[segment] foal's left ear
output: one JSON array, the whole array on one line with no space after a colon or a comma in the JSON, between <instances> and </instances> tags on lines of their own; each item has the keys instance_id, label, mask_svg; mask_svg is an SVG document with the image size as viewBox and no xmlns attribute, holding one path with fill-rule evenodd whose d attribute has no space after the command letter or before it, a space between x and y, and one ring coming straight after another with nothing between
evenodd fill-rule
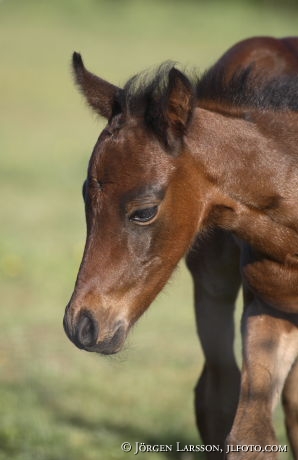
<instances>
[{"instance_id":1,"label":"foal's left ear","mask_svg":"<svg viewBox=\"0 0 298 460\"><path fill-rule=\"evenodd\" d=\"M117 96L121 90L118 87L98 77L87 70L84 65L81 55L75 52L73 55L72 63L76 81L90 106L99 114L107 119L111 118L117 104Z\"/></svg>"},{"instance_id":2,"label":"foal's left ear","mask_svg":"<svg viewBox=\"0 0 298 460\"><path fill-rule=\"evenodd\" d=\"M195 100L195 96L193 86L185 75L175 68L172 68L169 73L168 87L163 106L163 113L166 141L167 145L173 153L177 154L181 146L182 139L186 131L192 116Z\"/></svg>"}]
</instances>

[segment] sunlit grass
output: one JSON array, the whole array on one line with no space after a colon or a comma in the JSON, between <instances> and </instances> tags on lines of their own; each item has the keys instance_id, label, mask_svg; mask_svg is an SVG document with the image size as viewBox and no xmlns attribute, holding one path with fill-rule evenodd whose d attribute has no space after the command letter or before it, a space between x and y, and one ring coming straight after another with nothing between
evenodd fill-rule
<instances>
[{"instance_id":1,"label":"sunlit grass","mask_svg":"<svg viewBox=\"0 0 298 460\"><path fill-rule=\"evenodd\" d=\"M89 68L120 85L135 72L169 58L203 70L229 46L244 37L257 34L290 35L297 31L296 17L285 9L275 10L240 2L94 1L4 1L0 2L0 44L1 60L0 83L0 179L1 195L0 283L1 291L0 383L0 460L89 460L131 458L120 450L123 441L168 444L178 441L192 443L199 442L194 420L192 391L202 365L202 358L195 332L190 278L183 267L178 270L165 290L131 333L126 349L120 356L108 359L78 351L67 339L62 328L63 312L72 290L83 247L85 231L81 190L89 155L103 123L89 113L73 85L70 70L70 57L74 50L81 51ZM279 415L278 426L281 442L286 443ZM155 459L168 459L165 453L155 453ZM151 458L152 454L143 454L143 458ZM180 458L178 453L170 458Z\"/></svg>"}]
</instances>

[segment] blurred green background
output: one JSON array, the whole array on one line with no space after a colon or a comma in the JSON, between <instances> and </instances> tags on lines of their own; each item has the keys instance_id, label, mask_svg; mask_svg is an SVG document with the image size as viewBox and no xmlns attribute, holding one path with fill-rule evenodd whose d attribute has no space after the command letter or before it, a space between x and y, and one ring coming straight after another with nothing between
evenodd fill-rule
<instances>
[{"instance_id":1,"label":"blurred green background","mask_svg":"<svg viewBox=\"0 0 298 460\"><path fill-rule=\"evenodd\" d=\"M120 444L125 441L163 444L199 442L193 415L193 388L202 365L202 358L195 332L190 279L182 263L169 284L131 333L125 352L111 359L79 351L66 338L62 326L64 308L71 294L83 248L85 233L81 188L89 156L103 123L89 112L73 84L70 69L70 58L74 50L81 52L89 69L119 85L136 72L167 59L196 67L202 71L238 40L254 35L295 36L298 27L296 2L157 1L127 0L54 0L50 1L0 0L0 202L0 281L1 285L0 382L0 460L87 460L132 458L133 454L121 453ZM143 458L192 460L192 454L156 453L142 454ZM277 429L281 444L286 443L280 411L277 416ZM240 355L239 336L235 344Z\"/></svg>"}]
</instances>

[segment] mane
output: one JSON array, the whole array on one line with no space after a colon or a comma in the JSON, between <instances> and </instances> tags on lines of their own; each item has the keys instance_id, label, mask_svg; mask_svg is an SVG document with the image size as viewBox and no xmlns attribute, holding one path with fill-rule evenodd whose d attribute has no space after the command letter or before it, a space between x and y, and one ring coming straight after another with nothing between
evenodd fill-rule
<instances>
[{"instance_id":1,"label":"mane","mask_svg":"<svg viewBox=\"0 0 298 460\"><path fill-rule=\"evenodd\" d=\"M220 65L216 64L199 77L191 72L183 72L191 84L197 97L197 106L212 101L221 105L239 108L264 110L268 109L277 110L287 110L298 111L298 75L286 75L269 79L255 72L253 64L238 71L227 81L224 70ZM166 61L157 68L147 70L136 75L128 80L120 94L120 105L125 112L137 114L145 114L147 106L153 102L162 106L167 94L167 86L169 73L176 64L172 61Z\"/></svg>"},{"instance_id":2,"label":"mane","mask_svg":"<svg viewBox=\"0 0 298 460\"><path fill-rule=\"evenodd\" d=\"M298 111L298 76L294 75L284 75L267 79L262 75L254 72L254 64L238 71L227 81L225 73L219 64L212 67L200 78L197 84L197 89L198 105L204 101L212 101L224 104L228 104L233 107L242 108L240 107L263 110L264 109L283 110L288 109L294 111Z\"/></svg>"},{"instance_id":3,"label":"mane","mask_svg":"<svg viewBox=\"0 0 298 460\"><path fill-rule=\"evenodd\" d=\"M127 112L134 113L143 112L148 104L152 101L162 104L162 102L166 95L169 74L171 70L176 64L172 61L166 61L157 67L158 68L148 69L135 75L127 81L120 96L120 103L123 109Z\"/></svg>"}]
</instances>

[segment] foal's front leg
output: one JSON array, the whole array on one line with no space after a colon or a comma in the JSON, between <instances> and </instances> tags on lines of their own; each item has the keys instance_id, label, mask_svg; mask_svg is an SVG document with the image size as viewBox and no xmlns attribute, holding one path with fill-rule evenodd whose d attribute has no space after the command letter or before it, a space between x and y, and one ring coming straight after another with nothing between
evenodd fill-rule
<instances>
[{"instance_id":1,"label":"foal's front leg","mask_svg":"<svg viewBox=\"0 0 298 460\"><path fill-rule=\"evenodd\" d=\"M286 380L282 396L282 400L285 414L285 420L287 431L288 436L293 454L294 459L298 460L298 357L292 367L288 376Z\"/></svg>"},{"instance_id":2,"label":"foal's front leg","mask_svg":"<svg viewBox=\"0 0 298 460\"><path fill-rule=\"evenodd\" d=\"M284 314L276 312L257 299L254 299L252 303L246 307L243 317L242 331L243 335L243 363L239 403L232 429L227 439L226 451L228 460L262 459L271 460L279 457L278 452L270 452L272 446L278 445L272 422L273 411L282 391L285 381L298 355L298 331L296 325Z\"/></svg>"},{"instance_id":3,"label":"foal's front leg","mask_svg":"<svg viewBox=\"0 0 298 460\"><path fill-rule=\"evenodd\" d=\"M234 312L235 302L240 284L239 261L239 251L232 237L221 230L217 230L200 244L198 251L192 250L187 259L188 266L193 276L195 291L195 302L197 327L206 361L201 375L195 390L195 404L197 423L204 445L220 445L224 451L225 439L231 427L236 409L239 395L240 375L235 359L233 347L234 337ZM211 452L207 455L209 459L218 459L223 457L223 453Z\"/></svg>"}]
</instances>

